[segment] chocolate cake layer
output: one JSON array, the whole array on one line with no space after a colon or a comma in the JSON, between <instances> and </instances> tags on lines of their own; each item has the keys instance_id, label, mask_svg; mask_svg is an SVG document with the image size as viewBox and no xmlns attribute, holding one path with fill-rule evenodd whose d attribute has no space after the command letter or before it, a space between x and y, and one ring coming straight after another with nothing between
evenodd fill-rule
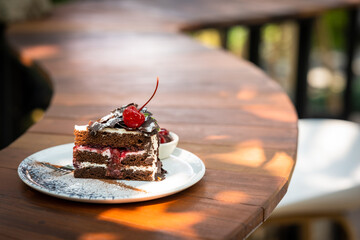
<instances>
[{"instance_id":1,"label":"chocolate cake layer","mask_svg":"<svg viewBox=\"0 0 360 240\"><path fill-rule=\"evenodd\" d=\"M73 149L73 162L76 167L79 163L86 162L98 164L113 164L115 161L115 164L126 166L152 166L154 161L156 161L157 158L150 156L146 151L131 152L126 150L107 148L105 148L106 150L97 149L85 146L75 146ZM92 152L96 150L98 152ZM100 153L103 152L103 154Z\"/></svg>"},{"instance_id":2,"label":"chocolate cake layer","mask_svg":"<svg viewBox=\"0 0 360 240\"><path fill-rule=\"evenodd\" d=\"M85 178L104 179L111 179L115 178L113 176L109 176L107 175L107 171L105 168L97 167L95 168L86 168L76 169L74 172L74 176L77 178ZM126 169L118 172L116 179L123 180L133 180L152 181L153 179L153 172L151 171L142 171L126 170Z\"/></svg>"},{"instance_id":3,"label":"chocolate cake layer","mask_svg":"<svg viewBox=\"0 0 360 240\"><path fill-rule=\"evenodd\" d=\"M85 151L78 151L74 149L73 154L73 158L75 159L74 164L75 165L79 165L75 163L88 162L99 164L106 164L109 160L110 159L106 156L103 156L99 154L91 152Z\"/></svg>"},{"instance_id":4,"label":"chocolate cake layer","mask_svg":"<svg viewBox=\"0 0 360 240\"><path fill-rule=\"evenodd\" d=\"M91 135L89 131L82 131L74 130L75 138L75 145L83 145L92 146L105 147L110 146L113 148L124 148L135 151L141 149L150 149L151 145L151 137L148 137L142 134L121 134L110 132L102 131L97 133L95 136Z\"/></svg>"},{"instance_id":5,"label":"chocolate cake layer","mask_svg":"<svg viewBox=\"0 0 360 240\"><path fill-rule=\"evenodd\" d=\"M101 179L105 179L110 177L106 177L106 169L101 167L92 167L90 168L83 168L75 169L74 172L74 177L77 178L86 178Z\"/></svg>"},{"instance_id":6,"label":"chocolate cake layer","mask_svg":"<svg viewBox=\"0 0 360 240\"><path fill-rule=\"evenodd\" d=\"M140 156L128 156L124 159L121 162L121 164L129 166L151 166L156 159L152 158L147 156L147 154L144 154Z\"/></svg>"}]
</instances>

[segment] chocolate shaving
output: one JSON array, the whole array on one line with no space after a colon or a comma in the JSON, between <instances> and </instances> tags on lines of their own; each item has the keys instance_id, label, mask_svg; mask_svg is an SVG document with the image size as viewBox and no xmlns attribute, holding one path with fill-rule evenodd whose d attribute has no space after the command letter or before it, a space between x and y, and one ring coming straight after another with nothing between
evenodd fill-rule
<instances>
[{"instance_id":1,"label":"chocolate shaving","mask_svg":"<svg viewBox=\"0 0 360 240\"><path fill-rule=\"evenodd\" d=\"M102 124L98 122L94 122L90 127L89 125L89 130L91 135L95 136L97 132L103 129L104 128L106 127Z\"/></svg>"},{"instance_id":2,"label":"chocolate shaving","mask_svg":"<svg viewBox=\"0 0 360 240\"><path fill-rule=\"evenodd\" d=\"M152 116L152 113L148 111L145 106L141 111L145 116L145 122L137 129L130 128L126 126L123 120L123 111L129 106L134 105L137 109L138 105L133 103L130 103L114 110L109 114L99 119L95 122L89 125L89 131L94 137L97 133L97 132L107 127L114 128L120 128L128 130L133 131L137 130L143 132L146 136L150 136L157 133L159 129L159 126L156 121Z\"/></svg>"},{"instance_id":3,"label":"chocolate shaving","mask_svg":"<svg viewBox=\"0 0 360 240\"><path fill-rule=\"evenodd\" d=\"M107 122L109 120L115 116L111 113L103 117L99 120L98 121L98 122L103 123Z\"/></svg>"},{"instance_id":4,"label":"chocolate shaving","mask_svg":"<svg viewBox=\"0 0 360 240\"><path fill-rule=\"evenodd\" d=\"M154 133L154 131L158 131L159 127L159 126L154 118L150 117L138 128L138 129L143 132L146 133Z\"/></svg>"},{"instance_id":5,"label":"chocolate shaving","mask_svg":"<svg viewBox=\"0 0 360 240\"><path fill-rule=\"evenodd\" d=\"M113 128L116 124L120 122L122 120L119 118L111 118L113 119L109 119L106 123L106 126L109 127Z\"/></svg>"}]
</instances>

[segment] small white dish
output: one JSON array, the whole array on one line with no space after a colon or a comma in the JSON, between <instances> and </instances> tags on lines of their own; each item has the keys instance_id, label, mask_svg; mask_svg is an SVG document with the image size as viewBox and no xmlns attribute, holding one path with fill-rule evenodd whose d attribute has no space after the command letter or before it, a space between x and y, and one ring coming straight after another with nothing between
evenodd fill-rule
<instances>
[{"instance_id":1,"label":"small white dish","mask_svg":"<svg viewBox=\"0 0 360 240\"><path fill-rule=\"evenodd\" d=\"M159 149L159 156L160 160L162 160L168 158L172 153L175 149L178 143L179 139L178 135L172 132L169 132L169 133L173 140L171 142L165 143L161 143Z\"/></svg>"}]
</instances>

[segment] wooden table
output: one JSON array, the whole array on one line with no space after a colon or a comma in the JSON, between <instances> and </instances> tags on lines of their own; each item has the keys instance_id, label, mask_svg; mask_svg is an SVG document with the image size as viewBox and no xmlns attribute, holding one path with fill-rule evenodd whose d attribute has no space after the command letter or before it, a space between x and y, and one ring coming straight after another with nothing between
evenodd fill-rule
<instances>
[{"instance_id":1,"label":"wooden table","mask_svg":"<svg viewBox=\"0 0 360 240\"><path fill-rule=\"evenodd\" d=\"M0 152L0 238L5 239L225 239L244 238L267 219L285 193L295 164L297 143L297 115L289 99L280 87L255 66L220 50L208 49L179 31L185 24L182 8L170 10L148 5L145 1L88 1L59 6L48 19L14 25L9 29L8 38L25 65L36 65L53 84L55 93L44 118L8 147ZM37 151L56 145L73 142L73 124L84 124L105 114L118 106L132 102L142 103L148 98L154 87L156 76L160 76L160 85L157 94L149 106L161 126L176 132L180 137L180 147L193 152L205 162L206 174L200 182L185 191L161 199L138 203L109 205L78 203L59 199L42 194L26 186L17 175L17 167L24 158ZM154 1L163 5L165 1Z\"/></svg>"}]
</instances>

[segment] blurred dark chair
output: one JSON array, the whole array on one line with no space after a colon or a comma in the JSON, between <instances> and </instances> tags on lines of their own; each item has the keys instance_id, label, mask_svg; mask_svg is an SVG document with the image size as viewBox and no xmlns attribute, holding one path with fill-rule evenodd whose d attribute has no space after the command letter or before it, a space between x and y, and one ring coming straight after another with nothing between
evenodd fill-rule
<instances>
[{"instance_id":1,"label":"blurred dark chair","mask_svg":"<svg viewBox=\"0 0 360 240\"><path fill-rule=\"evenodd\" d=\"M34 123L32 112L36 109L40 109L44 110L48 107L52 94L52 86L46 75L33 65L29 66L25 66L20 62L19 58L7 43L5 34L6 30L6 25L10 22L18 21L33 18L37 18L46 14L51 10L52 6L50 0L16 0L12 1L0 0L0 12L3 13L0 17L0 149L4 148L22 134L29 127Z\"/></svg>"}]
</instances>

